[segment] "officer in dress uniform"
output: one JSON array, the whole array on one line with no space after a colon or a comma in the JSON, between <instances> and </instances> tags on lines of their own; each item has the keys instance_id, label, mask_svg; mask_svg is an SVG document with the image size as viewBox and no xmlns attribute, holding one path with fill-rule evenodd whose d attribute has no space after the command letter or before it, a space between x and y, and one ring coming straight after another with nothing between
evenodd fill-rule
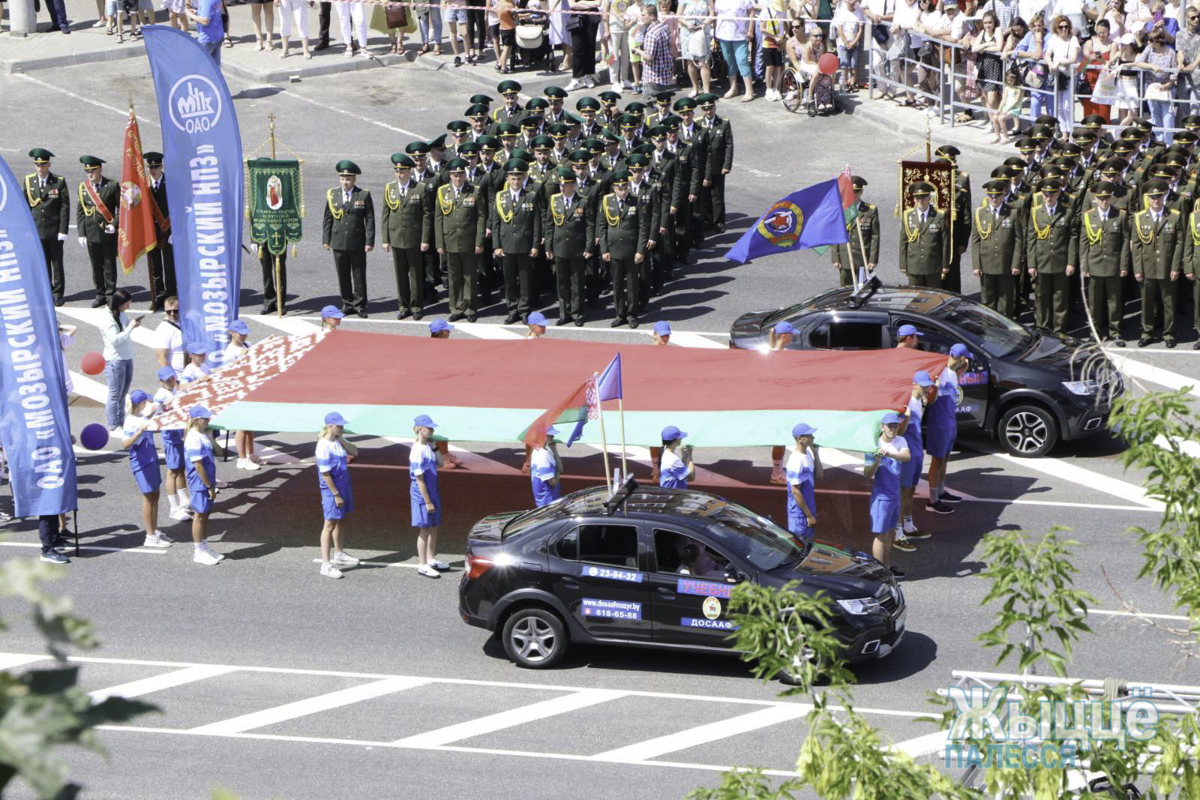
<instances>
[{"instance_id":1,"label":"officer in dress uniform","mask_svg":"<svg viewBox=\"0 0 1200 800\"><path fill-rule=\"evenodd\" d=\"M848 243L835 245L831 251L831 261L840 274L840 285L845 287L854 285L854 270L865 266L868 272L873 272L878 262L880 242L879 218L876 206L862 200L863 189L869 184L864 178L853 176L852 181L858 212L855 220L847 225Z\"/></svg>"},{"instance_id":2,"label":"officer in dress uniform","mask_svg":"<svg viewBox=\"0 0 1200 800\"><path fill-rule=\"evenodd\" d=\"M702 93L696 99L703 113L699 123L707 129L709 138L707 162L702 183L701 201L703 214L708 226L722 234L725 230L725 178L732 171L734 148L734 142L731 124L728 120L717 115L716 108L718 96L712 93Z\"/></svg>"},{"instance_id":3,"label":"officer in dress uniform","mask_svg":"<svg viewBox=\"0 0 1200 800\"><path fill-rule=\"evenodd\" d=\"M553 261L556 277L559 312L558 326L573 321L578 328L584 325L583 307L586 287L586 268L588 259L593 255L592 245L596 235L594 205L586 195L578 191L576 172L567 167L559 167L556 174L559 191L550 197L543 226L547 256Z\"/></svg>"},{"instance_id":4,"label":"officer in dress uniform","mask_svg":"<svg viewBox=\"0 0 1200 800\"><path fill-rule=\"evenodd\" d=\"M451 322L464 318L475 323L478 309L476 284L479 271L479 259L484 250L484 243L487 224L487 208L481 198L481 190L466 180L467 162L459 157L450 161L446 167L451 181L437 190L433 214L434 236L437 252L445 256L448 268L448 299Z\"/></svg>"},{"instance_id":5,"label":"officer in dress uniform","mask_svg":"<svg viewBox=\"0 0 1200 800\"><path fill-rule=\"evenodd\" d=\"M496 87L503 100L503 104L499 107L490 111L489 115L492 125L491 135L496 135L495 129L500 123L514 122L525 113L518 99L521 88L521 84L513 80L504 80Z\"/></svg>"},{"instance_id":6,"label":"officer in dress uniform","mask_svg":"<svg viewBox=\"0 0 1200 800\"><path fill-rule=\"evenodd\" d=\"M1061 335L1066 333L1069 308L1069 277L1075 273L1075 263L1070 259L1077 254L1078 221L1070 213L1071 202L1062 192L1062 183L1057 179L1046 179L1042 185L1042 200L1033 207L1027 233L1025 263L1028 274L1035 279L1035 323L1039 328L1052 329Z\"/></svg>"},{"instance_id":7,"label":"officer in dress uniform","mask_svg":"<svg viewBox=\"0 0 1200 800\"><path fill-rule=\"evenodd\" d=\"M1194 325L1198 335L1200 335L1200 274L1200 209L1194 211L1188 216L1187 231L1183 238L1183 272L1188 280L1185 286L1190 284L1192 289ZM1193 350L1200 350L1200 337L1193 345Z\"/></svg>"},{"instance_id":8,"label":"officer in dress uniform","mask_svg":"<svg viewBox=\"0 0 1200 800\"><path fill-rule=\"evenodd\" d=\"M155 224L157 236L157 247L148 253L154 282L154 302L151 310L156 311L159 303L163 298L177 295L176 280L170 224L169 210L163 165L163 154L151 151L143 154L149 173L151 193L160 215L155 215Z\"/></svg>"},{"instance_id":9,"label":"officer in dress uniform","mask_svg":"<svg viewBox=\"0 0 1200 800\"><path fill-rule=\"evenodd\" d=\"M333 251L343 312L354 313L363 318L367 318L366 254L372 251L375 237L375 223L373 203L370 192L356 186L356 179L362 170L351 160L338 161L335 168L339 176L339 187L328 189L323 222L323 247Z\"/></svg>"},{"instance_id":10,"label":"officer in dress uniform","mask_svg":"<svg viewBox=\"0 0 1200 800\"><path fill-rule=\"evenodd\" d=\"M601 111L601 102L594 97L586 96L579 99L575 105L577 111L581 119L580 134L582 138L590 138L598 135L603 127L596 118Z\"/></svg>"},{"instance_id":11,"label":"officer in dress uniform","mask_svg":"<svg viewBox=\"0 0 1200 800\"><path fill-rule=\"evenodd\" d=\"M630 172L623 169L614 173L611 184L613 192L604 196L601 201L599 228L599 250L602 260L609 265L611 270L615 310L615 317L609 326L615 328L627 322L632 329L638 326L637 311L639 303L639 274L641 265L645 259L646 246L649 239L650 213L629 190Z\"/></svg>"},{"instance_id":12,"label":"officer in dress uniform","mask_svg":"<svg viewBox=\"0 0 1200 800\"><path fill-rule=\"evenodd\" d=\"M705 216L700 206L700 195L707 168L709 143L708 129L693 119L698 102L689 96L675 100L674 109L679 119L679 139L687 149L686 157L689 163L689 182L687 192L688 214L680 217L680 224L688 226L691 234L690 247L696 249L702 248L703 234L706 229Z\"/></svg>"},{"instance_id":13,"label":"officer in dress uniform","mask_svg":"<svg viewBox=\"0 0 1200 800\"><path fill-rule=\"evenodd\" d=\"M534 273L534 261L537 257L542 236L542 210L537 191L525 189L528 167L522 158L512 158L505 164L506 186L497 192L489 210L490 219L489 227L493 234L494 256L501 260L504 279L506 305L508 314L503 324L514 324L518 319L525 321L531 309Z\"/></svg>"},{"instance_id":14,"label":"officer in dress uniform","mask_svg":"<svg viewBox=\"0 0 1200 800\"><path fill-rule=\"evenodd\" d=\"M625 162L630 175L628 194L636 198L643 214L649 214L648 233L644 259L638 268L639 286L639 303L634 311L644 314L654 287L652 272L653 263L661 243L661 233L667 229L663 223L660 201L661 189L649 174L650 157L643 152L637 152L629 156ZM643 149L654 150L649 144L639 147L639 151Z\"/></svg>"},{"instance_id":15,"label":"officer in dress uniform","mask_svg":"<svg viewBox=\"0 0 1200 800\"><path fill-rule=\"evenodd\" d=\"M1138 343L1141 348L1153 343L1161 307L1162 333L1167 348L1175 348L1174 323L1177 281L1182 271L1183 240L1186 233L1183 229L1183 219L1177 210L1165 208L1167 184L1160 180L1152 180L1146 184L1145 192L1149 207L1134 214L1130 227L1131 266L1136 280L1142 284L1142 335Z\"/></svg>"},{"instance_id":16,"label":"officer in dress uniform","mask_svg":"<svg viewBox=\"0 0 1200 800\"><path fill-rule=\"evenodd\" d=\"M120 199L120 183L103 177L102 168L104 160L86 154L80 158L87 177L79 186L79 201L76 218L77 233L80 244L86 248L91 265L96 296L92 304L93 309L104 306L111 298L116 289L117 259L117 228Z\"/></svg>"},{"instance_id":17,"label":"officer in dress uniform","mask_svg":"<svg viewBox=\"0 0 1200 800\"><path fill-rule=\"evenodd\" d=\"M986 203L975 210L970 239L974 275L980 278L982 303L1009 318L1015 318L1015 286L1021 270L1021 260L1024 256L1023 229L1017 223L1015 211L1005 201L1009 188L1009 182L1005 180L992 180L985 184Z\"/></svg>"},{"instance_id":18,"label":"officer in dress uniform","mask_svg":"<svg viewBox=\"0 0 1200 800\"><path fill-rule=\"evenodd\" d=\"M544 116L546 124L551 124L565 121L566 115L563 106L568 94L562 87L552 85L545 87L543 91L548 103L548 107L545 111Z\"/></svg>"},{"instance_id":19,"label":"officer in dress uniform","mask_svg":"<svg viewBox=\"0 0 1200 800\"><path fill-rule=\"evenodd\" d=\"M490 126L489 109L486 105L471 105L466 111L465 114L471 125L471 130L470 134L473 141L478 141L481 136L488 135Z\"/></svg>"},{"instance_id":20,"label":"officer in dress uniform","mask_svg":"<svg viewBox=\"0 0 1200 800\"><path fill-rule=\"evenodd\" d=\"M24 184L26 197L32 213L45 258L54 304L60 307L64 301L65 281L63 265L63 243L67 238L70 216L70 195L65 179L50 172L51 160L55 155L44 148L33 148L28 152L34 163L35 172L25 176Z\"/></svg>"},{"instance_id":21,"label":"officer in dress uniform","mask_svg":"<svg viewBox=\"0 0 1200 800\"><path fill-rule=\"evenodd\" d=\"M899 266L901 273L907 277L911 286L941 289L943 278L948 274L950 259L950 231L945 214L932 207L930 199L935 187L926 182L917 182L912 185L911 190L915 205L905 210L902 216L902 234L899 244Z\"/></svg>"},{"instance_id":22,"label":"officer in dress uniform","mask_svg":"<svg viewBox=\"0 0 1200 800\"><path fill-rule=\"evenodd\" d=\"M1127 213L1112 206L1110 201L1116 188L1110 182L1101 181L1091 189L1096 206L1083 213L1078 240L1078 262L1083 278L1088 280L1088 308L1097 333L1105 340L1114 340L1118 347L1126 346L1120 334L1120 325L1123 315L1122 279L1128 274L1131 255L1127 242Z\"/></svg>"},{"instance_id":23,"label":"officer in dress uniform","mask_svg":"<svg viewBox=\"0 0 1200 800\"><path fill-rule=\"evenodd\" d=\"M404 153L396 153L391 156L397 180L387 183L384 190L384 202L380 222L382 247L385 253L391 251L399 300L397 319L404 319L411 313L414 319L419 320L423 317L423 294L425 271L424 254L430 251L433 238L432 194L426 184L413 178L414 161Z\"/></svg>"},{"instance_id":24,"label":"officer in dress uniform","mask_svg":"<svg viewBox=\"0 0 1200 800\"><path fill-rule=\"evenodd\" d=\"M666 281L671 279L674 267L678 205L683 187L677 179L677 158L667 150L667 128L657 124L646 132L652 143L646 154L650 161L651 179L658 187L659 218L656 238L659 244L650 255L652 264L651 289L654 294L660 293Z\"/></svg>"},{"instance_id":25,"label":"officer in dress uniform","mask_svg":"<svg viewBox=\"0 0 1200 800\"><path fill-rule=\"evenodd\" d=\"M963 254L967 252L970 238L973 207L969 175L964 171L958 169L957 158L960 153L959 149L952 145L944 145L935 152L935 162L952 164L956 172L956 182L952 220L952 247L949 273L943 283L943 289L961 293L961 259Z\"/></svg>"}]
</instances>

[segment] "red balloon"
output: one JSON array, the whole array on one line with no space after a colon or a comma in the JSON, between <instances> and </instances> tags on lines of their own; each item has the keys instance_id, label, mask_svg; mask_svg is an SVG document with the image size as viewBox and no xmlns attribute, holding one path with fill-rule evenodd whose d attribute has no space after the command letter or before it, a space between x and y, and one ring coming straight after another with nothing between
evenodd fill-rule
<instances>
[{"instance_id":1,"label":"red balloon","mask_svg":"<svg viewBox=\"0 0 1200 800\"><path fill-rule=\"evenodd\" d=\"M840 62L837 56L831 52L827 52L820 56L818 60L818 68L821 73L825 75L832 75L838 70Z\"/></svg>"},{"instance_id":2,"label":"red balloon","mask_svg":"<svg viewBox=\"0 0 1200 800\"><path fill-rule=\"evenodd\" d=\"M85 354L82 360L81 367L83 372L88 375L97 375L103 372L106 364L104 357L100 353L94 352Z\"/></svg>"}]
</instances>

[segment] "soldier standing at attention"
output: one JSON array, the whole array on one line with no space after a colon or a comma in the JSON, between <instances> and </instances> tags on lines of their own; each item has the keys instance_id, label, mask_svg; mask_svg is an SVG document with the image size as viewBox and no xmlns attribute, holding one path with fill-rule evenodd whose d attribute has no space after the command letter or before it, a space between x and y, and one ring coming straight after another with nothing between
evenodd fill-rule
<instances>
[{"instance_id":1,"label":"soldier standing at attention","mask_svg":"<svg viewBox=\"0 0 1200 800\"><path fill-rule=\"evenodd\" d=\"M930 199L935 187L926 182L918 182L912 185L911 190L915 205L904 212L902 217L903 229L899 247L899 267L902 274L907 276L910 286L941 289L943 279L948 273L950 258L950 230L946 215L931 206Z\"/></svg>"},{"instance_id":2,"label":"soldier standing at attention","mask_svg":"<svg viewBox=\"0 0 1200 800\"><path fill-rule=\"evenodd\" d=\"M487 211L479 189L466 181L467 162L461 158L454 158L446 165L451 182L438 188L433 214L435 243L438 253L445 255L448 268L448 300L451 322L464 318L475 323L477 315L476 283L480 267L480 256L484 251Z\"/></svg>"},{"instance_id":3,"label":"soldier standing at attention","mask_svg":"<svg viewBox=\"0 0 1200 800\"><path fill-rule=\"evenodd\" d=\"M725 181L732 168L734 145L732 129L729 121L718 116L716 112L717 95L710 93L702 93L696 99L703 113L700 122L708 131L710 137L705 175L702 182L702 200L704 204L705 216L712 228L722 234L725 230Z\"/></svg>"},{"instance_id":4,"label":"soldier standing at attention","mask_svg":"<svg viewBox=\"0 0 1200 800\"><path fill-rule=\"evenodd\" d=\"M1069 202L1063 202L1062 185L1057 179L1048 179L1042 182L1042 202L1033 206L1026 242L1026 266L1028 273L1035 281L1035 323L1038 328L1051 329L1062 336L1066 333L1069 307L1069 278L1076 271L1070 257L1077 254L1077 221L1072 218Z\"/></svg>"},{"instance_id":5,"label":"soldier standing at attention","mask_svg":"<svg viewBox=\"0 0 1200 800\"><path fill-rule=\"evenodd\" d=\"M504 80L498 84L497 91L502 95L503 105L491 111L489 115L492 125L490 132L495 136L497 126L502 123L514 122L520 117L524 115L524 110L519 101L519 94L522 88L519 82L512 80Z\"/></svg>"},{"instance_id":6,"label":"soldier standing at attention","mask_svg":"<svg viewBox=\"0 0 1200 800\"><path fill-rule=\"evenodd\" d=\"M559 318L556 324L560 326L573 321L578 328L584 325L584 303L587 260L592 256L591 244L595 237L595 218L594 207L587 197L578 192L576 175L572 169L561 166L556 174L561 192L551 195L543 225L547 255L553 262L556 278L559 307Z\"/></svg>"},{"instance_id":7,"label":"soldier standing at attention","mask_svg":"<svg viewBox=\"0 0 1200 800\"><path fill-rule=\"evenodd\" d=\"M1200 280L1196 279L1200 271L1200 224L1200 220L1197 216L1197 211L1193 211L1188 218L1188 232L1183 238L1183 270L1193 289L1193 302L1194 326L1200 335ZM1200 350L1200 338L1193 345L1193 350Z\"/></svg>"},{"instance_id":8,"label":"soldier standing at attention","mask_svg":"<svg viewBox=\"0 0 1200 800\"><path fill-rule=\"evenodd\" d=\"M494 256L502 260L507 315L504 324L513 324L519 319L525 322L530 312L534 264L542 236L542 211L535 184L525 189L527 163L522 158L511 158L506 162L507 185L497 191L489 212L494 248Z\"/></svg>"},{"instance_id":9,"label":"soldier standing at attention","mask_svg":"<svg viewBox=\"0 0 1200 800\"><path fill-rule=\"evenodd\" d=\"M961 279L960 264L962 255L967 252L971 232L972 212L971 189L968 175L957 168L957 157L960 153L959 149L952 145L944 145L935 151L935 161L953 165L955 169L955 189L953 207L951 215L952 231L952 247L948 273L943 282L943 289L961 293Z\"/></svg>"},{"instance_id":10,"label":"soldier standing at attention","mask_svg":"<svg viewBox=\"0 0 1200 800\"><path fill-rule=\"evenodd\" d=\"M343 313L355 312L361 318L367 318L366 254L373 250L375 228L373 202L369 192L356 186L356 178L362 170L351 160L341 160L335 167L339 176L339 187L328 190L323 222L323 247L333 251Z\"/></svg>"},{"instance_id":11,"label":"soldier standing at attention","mask_svg":"<svg viewBox=\"0 0 1200 800\"><path fill-rule=\"evenodd\" d=\"M86 154L80 158L87 177L79 186L79 204L77 209L76 224L79 243L86 248L91 265L96 296L90 307L98 308L107 304L116 290L117 230L117 215L120 202L120 183L102 177L103 160Z\"/></svg>"},{"instance_id":12,"label":"soldier standing at attention","mask_svg":"<svg viewBox=\"0 0 1200 800\"><path fill-rule=\"evenodd\" d=\"M1167 348L1175 348L1174 324L1176 293L1176 284L1182 268L1183 242L1184 231L1181 216L1177 210L1165 208L1164 202L1168 187L1164 181L1155 179L1145 183L1145 195L1148 199L1148 207L1136 213L1131 224L1132 234L1130 238L1131 261L1135 279L1142 284L1142 335L1138 342L1139 348L1152 344L1161 306L1163 339Z\"/></svg>"},{"instance_id":13,"label":"soldier standing at attention","mask_svg":"<svg viewBox=\"0 0 1200 800\"><path fill-rule=\"evenodd\" d=\"M974 274L980 279L982 303L1006 317L1015 319L1016 287L1024 254L1023 228L1019 226L1013 208L1005 202L1010 186L1009 180L997 179L984 184L987 203L975 210L970 239Z\"/></svg>"},{"instance_id":14,"label":"soldier standing at attention","mask_svg":"<svg viewBox=\"0 0 1200 800\"><path fill-rule=\"evenodd\" d=\"M847 225L848 243L835 245L831 251L832 264L840 271L840 285L844 287L851 286L855 283L854 269L866 266L868 272L873 272L878 262L880 241L879 220L876 206L862 201L862 191L869 183L861 177L853 176L852 181L858 212L856 219Z\"/></svg>"},{"instance_id":15,"label":"soldier standing at attention","mask_svg":"<svg viewBox=\"0 0 1200 800\"><path fill-rule=\"evenodd\" d=\"M396 153L391 156L397 180L386 185L380 223L383 252L391 252L397 285L399 302L397 318L404 319L411 313L415 320L422 319L423 289L425 268L424 259L433 238L432 221L431 193L424 183L413 180L412 173L415 162L404 153Z\"/></svg>"},{"instance_id":16,"label":"soldier standing at attention","mask_svg":"<svg viewBox=\"0 0 1200 800\"><path fill-rule=\"evenodd\" d=\"M1096 207L1084 212L1078 240L1078 262L1083 278L1088 280L1088 309L1097 334L1105 341L1113 340L1118 348L1126 346L1120 334L1120 325L1123 315L1122 281L1128 274L1130 263L1130 251L1127 245L1127 212L1112 207L1111 199L1117 187L1107 181L1101 181L1091 189Z\"/></svg>"},{"instance_id":17,"label":"soldier standing at attention","mask_svg":"<svg viewBox=\"0 0 1200 800\"><path fill-rule=\"evenodd\" d=\"M627 322L631 328L636 328L639 293L639 274L649 236L650 214L637 198L629 193L630 173L622 168L613 174L611 185L613 192L604 196L601 202L600 218L597 222L599 229L599 249L603 261L610 265L615 308L615 317L609 326L615 328Z\"/></svg>"},{"instance_id":18,"label":"soldier standing at attention","mask_svg":"<svg viewBox=\"0 0 1200 800\"><path fill-rule=\"evenodd\" d=\"M143 156L149 172L151 193L159 212L155 217L155 224L157 236L157 246L147 254L151 267L154 284L153 302L151 311L157 311L158 305L164 298L176 296L177 292L170 224L169 210L163 166L163 154L156 152L145 152Z\"/></svg>"},{"instance_id":19,"label":"soldier standing at attention","mask_svg":"<svg viewBox=\"0 0 1200 800\"><path fill-rule=\"evenodd\" d=\"M69 191L65 179L50 172L51 160L55 155L44 148L33 148L28 152L34 163L35 172L25 176L25 191L44 254L53 298L55 306L62 306L65 287L65 281L63 265L63 243L67 238L70 215Z\"/></svg>"}]
</instances>

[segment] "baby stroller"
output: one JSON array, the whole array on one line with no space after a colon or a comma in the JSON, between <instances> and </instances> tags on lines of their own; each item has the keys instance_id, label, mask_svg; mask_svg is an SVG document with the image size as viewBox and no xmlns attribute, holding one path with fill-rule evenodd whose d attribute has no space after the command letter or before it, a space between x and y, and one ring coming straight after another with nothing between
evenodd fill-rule
<instances>
[{"instance_id":1,"label":"baby stroller","mask_svg":"<svg viewBox=\"0 0 1200 800\"><path fill-rule=\"evenodd\" d=\"M552 49L549 44L549 17L541 11L541 1L531 0L524 8L516 12L515 38L517 45L517 57L523 65L533 67L540 61L545 61L548 69L552 60Z\"/></svg>"}]
</instances>

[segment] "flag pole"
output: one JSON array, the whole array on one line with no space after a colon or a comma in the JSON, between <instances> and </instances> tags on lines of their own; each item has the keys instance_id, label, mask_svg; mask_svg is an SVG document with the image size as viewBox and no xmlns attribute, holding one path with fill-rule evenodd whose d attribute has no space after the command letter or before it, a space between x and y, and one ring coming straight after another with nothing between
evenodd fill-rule
<instances>
[{"instance_id":1,"label":"flag pole","mask_svg":"<svg viewBox=\"0 0 1200 800\"><path fill-rule=\"evenodd\" d=\"M152 312L158 310L158 299L156 293L156 289L152 259L151 259L148 252L146 260L149 278L149 288L151 296L151 308ZM131 120L135 120L135 110L131 90L128 90L128 97L129 111ZM155 239L157 244L158 229L155 221L154 226ZM144 160L142 165L144 169Z\"/></svg>"},{"instance_id":2,"label":"flag pole","mask_svg":"<svg viewBox=\"0 0 1200 800\"><path fill-rule=\"evenodd\" d=\"M598 385L597 386L597 410L599 419L602 438L602 449L606 487L612 492L611 475L609 464L609 456L607 448L605 428L604 424L602 403L598 398ZM592 380L598 384L598 375L594 372Z\"/></svg>"},{"instance_id":3,"label":"flag pole","mask_svg":"<svg viewBox=\"0 0 1200 800\"><path fill-rule=\"evenodd\" d=\"M626 452L625 429L623 411L623 397L618 397L618 407L620 420L621 442L622 453L621 462L622 481L627 480L629 476L628 475L626 463Z\"/></svg>"},{"instance_id":4,"label":"flag pole","mask_svg":"<svg viewBox=\"0 0 1200 800\"><path fill-rule=\"evenodd\" d=\"M274 254L274 280L276 292L277 308L277 317L281 319L284 315L284 306L283 293L281 285L282 258L282 254ZM269 115L269 135L271 159L276 160L275 116L273 113ZM286 240L284 250L286 251Z\"/></svg>"},{"instance_id":5,"label":"flag pole","mask_svg":"<svg viewBox=\"0 0 1200 800\"><path fill-rule=\"evenodd\" d=\"M864 267L869 273L870 270L866 262L867 255L865 243L861 229L861 214L856 215L855 224L857 234L864 260Z\"/></svg>"}]
</instances>

